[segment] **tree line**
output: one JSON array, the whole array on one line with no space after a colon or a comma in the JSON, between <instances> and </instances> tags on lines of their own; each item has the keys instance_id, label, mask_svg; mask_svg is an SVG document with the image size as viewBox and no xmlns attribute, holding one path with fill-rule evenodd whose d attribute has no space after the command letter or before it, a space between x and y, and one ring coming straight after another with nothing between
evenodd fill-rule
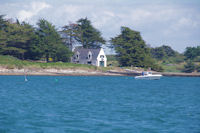
<instances>
[{"instance_id":1,"label":"tree line","mask_svg":"<svg viewBox=\"0 0 200 133\"><path fill-rule=\"evenodd\" d=\"M48 63L50 60L54 61L58 61L69 62L72 55L71 49L72 45L77 44L77 43L81 45L85 48L98 48L106 42L101 35L100 31L94 28L91 23L87 18L82 18L78 20L76 24L70 24L63 26L61 30L56 29L56 27L51 23L44 19L40 19L37 23L37 28L25 22L20 23L17 19L14 23L12 20L4 18L4 15L0 15L0 54L5 55L10 55L16 57L20 59L25 59L36 60L45 59Z\"/></svg>"},{"instance_id":2,"label":"tree line","mask_svg":"<svg viewBox=\"0 0 200 133\"><path fill-rule=\"evenodd\" d=\"M11 55L21 59L39 60L44 59L48 62L49 61L58 61L69 62L71 57L74 54L71 52L72 48L78 44L85 48L99 48L106 44L105 40L102 36L101 32L92 25L91 21L86 18L82 18L73 23L65 24L61 29L57 29L53 24L44 19L39 19L35 27L25 22L20 22L17 20L14 22L4 18L4 15L0 15L0 54L5 55ZM109 42L110 46L109 47L114 49L116 53L116 57L118 61L120 66L131 66L148 68L152 68L153 70L162 71L162 67L156 63L160 60L168 59L172 57L176 57L178 63L184 60L189 61L189 60L194 61L200 60L200 46L196 47L187 47L183 55L175 51L169 46L165 45L158 47L154 48L148 47L138 31L133 30L127 27L121 27L121 31L119 35L110 39ZM182 58L184 55L184 59Z\"/></svg>"}]
</instances>

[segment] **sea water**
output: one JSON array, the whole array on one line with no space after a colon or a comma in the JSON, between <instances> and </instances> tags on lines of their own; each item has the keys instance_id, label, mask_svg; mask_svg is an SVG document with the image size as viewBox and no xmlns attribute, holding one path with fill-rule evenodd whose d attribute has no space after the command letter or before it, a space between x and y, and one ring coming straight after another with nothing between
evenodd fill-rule
<instances>
[{"instance_id":1,"label":"sea water","mask_svg":"<svg viewBox=\"0 0 200 133\"><path fill-rule=\"evenodd\" d=\"M159 80L136 80L132 77L122 77L90 76L27 76L28 82L24 82L24 76L0 76L0 133L200 133L200 78L190 77L164 77Z\"/></svg>"}]
</instances>

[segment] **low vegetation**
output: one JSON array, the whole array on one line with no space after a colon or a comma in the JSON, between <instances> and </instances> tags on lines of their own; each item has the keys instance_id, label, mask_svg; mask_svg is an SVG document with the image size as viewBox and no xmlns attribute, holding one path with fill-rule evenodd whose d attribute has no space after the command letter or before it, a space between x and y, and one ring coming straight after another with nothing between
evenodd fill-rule
<instances>
[{"instance_id":1,"label":"low vegetation","mask_svg":"<svg viewBox=\"0 0 200 133\"><path fill-rule=\"evenodd\" d=\"M39 68L43 69L48 68L61 68L59 69L64 68L62 69L67 68L78 68L89 69L93 69L93 70L97 69L96 67L91 65L77 64L70 63L58 62L48 62L50 63L42 62L37 62L33 61L21 60L11 56L0 56L0 65L10 69L15 68L21 69L22 68Z\"/></svg>"},{"instance_id":2,"label":"low vegetation","mask_svg":"<svg viewBox=\"0 0 200 133\"><path fill-rule=\"evenodd\" d=\"M28 60L22 60L15 58L17 57L8 56L4 56L0 55L0 66L9 69L21 69L25 68L36 69L74 69L89 70L96 71L96 70L105 72L112 69L116 69L116 67L98 67L90 65L82 64L78 64L62 62L47 62L49 63L43 62L39 62Z\"/></svg>"}]
</instances>

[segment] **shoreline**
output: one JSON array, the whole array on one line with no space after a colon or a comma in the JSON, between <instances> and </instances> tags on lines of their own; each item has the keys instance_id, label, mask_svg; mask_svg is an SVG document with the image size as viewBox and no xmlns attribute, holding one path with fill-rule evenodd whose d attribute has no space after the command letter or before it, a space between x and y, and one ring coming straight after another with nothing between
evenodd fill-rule
<instances>
[{"instance_id":1,"label":"shoreline","mask_svg":"<svg viewBox=\"0 0 200 133\"><path fill-rule=\"evenodd\" d=\"M13 74L13 76L22 75L41 76L125 76L119 73L111 73L99 71L91 70L75 69L12 69L0 68L0 75L8 75L12 76Z\"/></svg>"},{"instance_id":2,"label":"shoreline","mask_svg":"<svg viewBox=\"0 0 200 133\"><path fill-rule=\"evenodd\" d=\"M101 71L93 70L75 69L57 69L53 68L49 69L30 69L32 68L24 69L9 69L0 67L0 74L1 76L6 75L14 75L12 76L17 75L23 75L40 76L135 76L140 75L141 71L131 70L110 70L105 72ZM164 75L162 76L176 77L174 76L185 77L200 77L200 73L186 73L168 72L152 72L154 73L158 73Z\"/></svg>"}]
</instances>

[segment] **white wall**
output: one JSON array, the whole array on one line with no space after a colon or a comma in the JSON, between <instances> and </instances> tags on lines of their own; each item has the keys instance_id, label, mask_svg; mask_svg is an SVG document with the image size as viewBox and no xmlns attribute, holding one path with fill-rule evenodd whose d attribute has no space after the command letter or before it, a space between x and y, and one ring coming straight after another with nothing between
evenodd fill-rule
<instances>
[{"instance_id":1,"label":"white wall","mask_svg":"<svg viewBox=\"0 0 200 133\"><path fill-rule=\"evenodd\" d=\"M101 47L101 49L97 58L97 66L100 66L100 61L104 61L104 67L107 67L107 58L103 49ZM105 57L103 59L99 57L102 55Z\"/></svg>"}]
</instances>

